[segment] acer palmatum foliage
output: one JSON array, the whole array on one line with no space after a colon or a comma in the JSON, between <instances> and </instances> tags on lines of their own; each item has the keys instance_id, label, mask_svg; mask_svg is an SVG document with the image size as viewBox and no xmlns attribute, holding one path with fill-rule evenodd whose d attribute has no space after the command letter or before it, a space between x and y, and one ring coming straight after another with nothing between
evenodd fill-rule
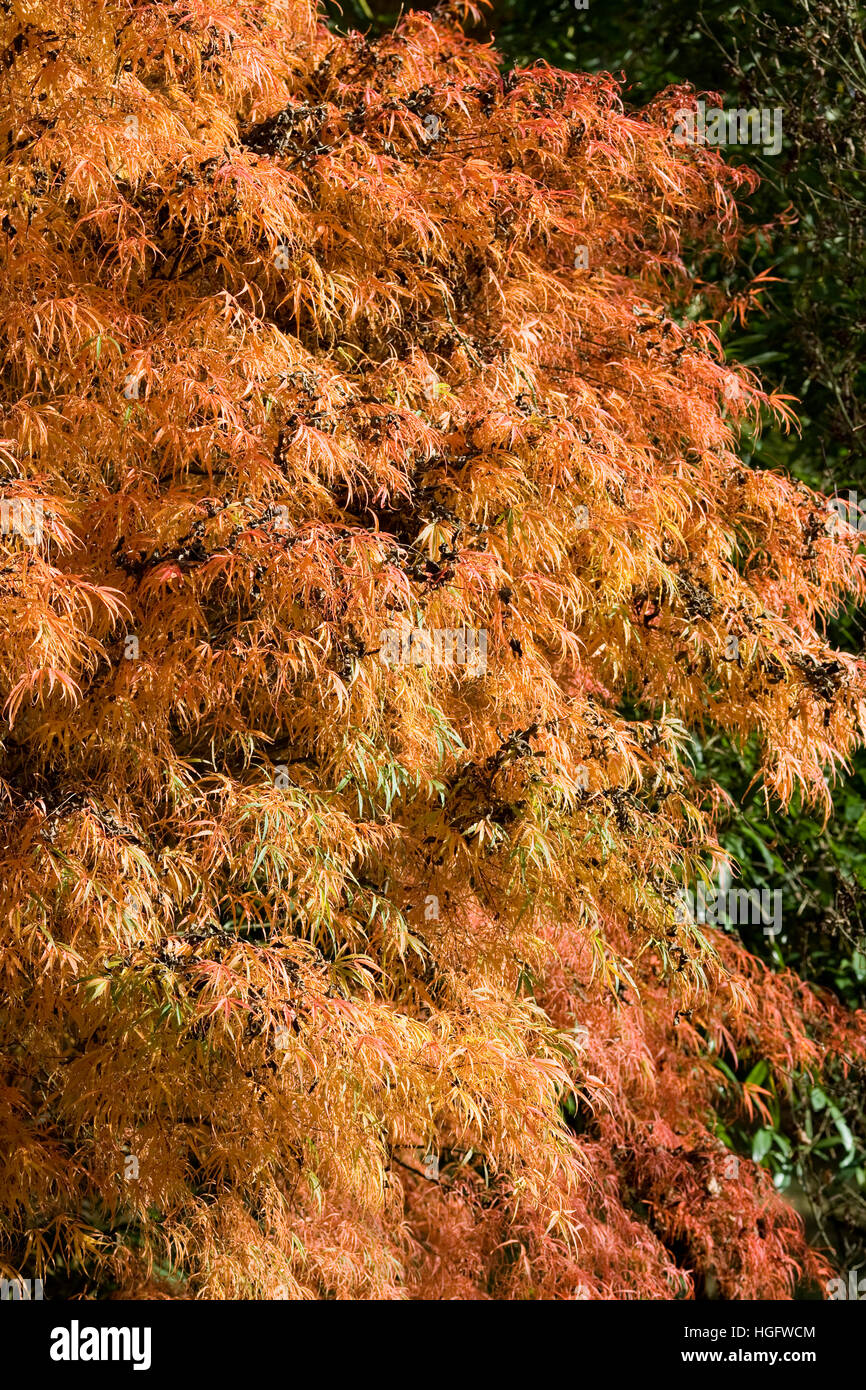
<instances>
[{"instance_id":1,"label":"acer palmatum foliage","mask_svg":"<svg viewBox=\"0 0 866 1390\"><path fill-rule=\"evenodd\" d=\"M864 1053L860 1023L789 975L766 972L726 933L677 912L677 887L718 854L709 807L690 776L687 729L710 727L763 740L765 785L785 800L798 788L821 804L863 724L863 671L821 638L822 617L865 586L853 531L827 527L824 499L737 459L738 422L788 407L724 362L711 324L695 317L697 270L734 246L740 172L671 138L676 91L639 117L624 114L615 81L537 68L501 76L492 50L465 39L455 16L411 15L378 43L330 34L308 3L6 3L2 4L2 465L2 804L2 1272L44 1276L92 1295L312 1297L678 1297L714 1279L725 1297L783 1297L822 1267L765 1173L715 1138L716 1113L765 1103L761 1088L736 1086L715 1058L766 1056L778 1087L832 1053L846 1064ZM485 662L383 661L389 632L418 627L484 634Z\"/></svg>"}]
</instances>

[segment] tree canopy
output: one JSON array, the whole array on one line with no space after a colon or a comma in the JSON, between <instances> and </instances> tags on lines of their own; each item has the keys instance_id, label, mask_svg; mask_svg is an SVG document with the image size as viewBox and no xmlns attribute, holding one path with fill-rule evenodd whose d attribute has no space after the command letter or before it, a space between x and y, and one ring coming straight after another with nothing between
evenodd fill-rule
<instances>
[{"instance_id":1,"label":"tree canopy","mask_svg":"<svg viewBox=\"0 0 866 1390\"><path fill-rule=\"evenodd\" d=\"M826 621L866 586L856 531L827 524L827 500L801 483L749 466L736 451L741 428L791 418L790 400L725 361L702 267L736 254L739 198L755 181L712 149L675 141L675 111L693 98L676 88L628 114L615 79L536 66L502 73L494 49L465 36L459 8L407 16L379 39L331 33L308 0L226 5L83 0L12 4L2 13L2 456L2 799L3 1270L62 1279L90 1294L227 1297L682 1297L714 1284L728 1297L780 1297L827 1272L764 1170L725 1147L720 1116L732 1104L760 1114L766 1079L864 1060L862 1019L788 971L769 972L729 931L680 912L681 892L719 866L715 819L723 794L694 777L689 731L711 729L759 744L763 786L829 808L831 782L864 733L863 664L827 641ZM757 1049L768 1073L741 1085L730 1064ZM430 659L434 633L458 634L454 661ZM743 316L760 301L759 279L738 305Z\"/></svg>"}]
</instances>

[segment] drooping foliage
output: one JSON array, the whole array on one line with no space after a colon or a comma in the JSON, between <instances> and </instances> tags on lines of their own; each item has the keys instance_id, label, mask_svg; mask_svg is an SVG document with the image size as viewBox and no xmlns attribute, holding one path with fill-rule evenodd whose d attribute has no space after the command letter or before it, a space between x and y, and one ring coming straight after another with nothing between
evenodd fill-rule
<instances>
[{"instance_id":1,"label":"drooping foliage","mask_svg":"<svg viewBox=\"0 0 866 1390\"><path fill-rule=\"evenodd\" d=\"M762 183L750 198L735 261L723 267L703 266L702 278L727 290L732 310L740 292L763 268L768 274L760 312L742 324L734 312L725 313L718 333L730 359L759 365L764 379L797 396L798 431L742 431L736 452L747 462L788 472L843 499L839 504L863 502L866 363L864 332L866 220L859 163L866 130L866 68L861 49L863 7L855 0L768 0L748 8L730 0L640 0L577 10L571 0L497 0L477 31L489 27L508 66L544 57L556 66L583 71L625 71L624 101L638 108L671 82L689 81L710 106L778 111L783 135L779 151L765 155L759 144L730 146L727 157L758 171ZM834 796L834 815L825 823L799 802L767 808L758 786L749 786L754 767L751 749L734 749L726 738L708 731L696 749L696 764L724 786L734 803L719 825L721 843L740 861L743 879L784 896L782 931L765 938L760 925L738 924L743 942L767 959L828 986L853 1007L866 1002L866 763L861 750ZM787 1096L770 1100L772 1124L757 1116L731 1131L748 1152L763 1152L776 1181L801 1206L814 1239L831 1245L840 1268L855 1269L866 1261L866 1114L862 1076L842 1078L831 1065L819 1088L802 1079ZM830 626L834 644L862 652L863 616L852 608ZM344 0L360 26L389 6ZM759 1058L745 1065L744 1076L763 1065Z\"/></svg>"},{"instance_id":2,"label":"drooping foliage","mask_svg":"<svg viewBox=\"0 0 866 1390\"><path fill-rule=\"evenodd\" d=\"M2 1268L94 1295L226 1297L680 1297L715 1288L728 1297L783 1297L824 1267L764 1172L724 1147L719 1116L767 1104L760 1084L738 1084L729 1063L757 1051L777 1085L864 1057L862 1022L791 975L767 972L729 933L681 913L677 890L713 865L715 806L691 775L689 730L761 739L764 785L829 806L829 781L863 734L863 669L823 638L824 617L865 587L856 534L827 526L825 501L801 485L745 467L734 450L740 423L789 406L723 361L713 324L695 318L693 264L736 248L736 195L750 176L672 138L675 91L638 116L624 114L615 81L536 68L501 75L494 51L464 37L457 15L410 15L377 42L331 34L308 3L7 3L2 20L2 542L2 1093ZM484 634L486 662L384 661L390 633L410 629Z\"/></svg>"}]
</instances>

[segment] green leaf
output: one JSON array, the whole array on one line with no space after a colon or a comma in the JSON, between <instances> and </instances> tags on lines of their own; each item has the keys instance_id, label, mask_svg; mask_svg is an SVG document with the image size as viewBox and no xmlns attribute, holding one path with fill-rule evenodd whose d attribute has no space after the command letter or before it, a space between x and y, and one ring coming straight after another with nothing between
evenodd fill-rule
<instances>
[{"instance_id":1,"label":"green leaf","mask_svg":"<svg viewBox=\"0 0 866 1390\"><path fill-rule=\"evenodd\" d=\"M764 1081L768 1075L769 1069L766 1059L761 1059L751 1070L745 1080L745 1086L760 1086Z\"/></svg>"},{"instance_id":2,"label":"green leaf","mask_svg":"<svg viewBox=\"0 0 866 1390\"><path fill-rule=\"evenodd\" d=\"M766 1129L760 1129L754 1134L752 1142L752 1158L754 1162L761 1162L766 1156L772 1147L774 1138L774 1131Z\"/></svg>"}]
</instances>

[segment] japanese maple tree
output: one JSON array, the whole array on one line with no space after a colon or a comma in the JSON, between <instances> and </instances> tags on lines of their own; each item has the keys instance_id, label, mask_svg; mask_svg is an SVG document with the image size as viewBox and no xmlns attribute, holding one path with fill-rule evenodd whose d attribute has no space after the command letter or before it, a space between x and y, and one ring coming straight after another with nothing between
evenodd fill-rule
<instances>
[{"instance_id":1,"label":"japanese maple tree","mask_svg":"<svg viewBox=\"0 0 866 1390\"><path fill-rule=\"evenodd\" d=\"M829 522L825 499L737 457L741 422L791 421L790 403L724 360L713 325L694 314L699 275L737 246L737 199L754 177L672 137L684 93L670 90L639 116L625 114L615 81L535 67L502 75L494 51L463 36L458 10L410 16L377 42L330 32L309 0L155 3L139 0L7 0L0 6L2 615L2 909L0 1270L97 1297L676 1298L717 1287L726 1298L779 1297L828 1271L763 1169L725 1146L718 1127L731 1112L758 1113L793 1077L864 1059L863 1021L789 973L767 971L722 927L682 912L680 892L719 863L715 809L691 773L690 729L761 740L767 794L828 807L833 778L863 734L865 682L861 664L826 645L824 618L866 586L856 531ZM457 660L431 660L423 634L457 633ZM737 1080L738 1058L765 1058L764 1084Z\"/></svg>"}]
</instances>

